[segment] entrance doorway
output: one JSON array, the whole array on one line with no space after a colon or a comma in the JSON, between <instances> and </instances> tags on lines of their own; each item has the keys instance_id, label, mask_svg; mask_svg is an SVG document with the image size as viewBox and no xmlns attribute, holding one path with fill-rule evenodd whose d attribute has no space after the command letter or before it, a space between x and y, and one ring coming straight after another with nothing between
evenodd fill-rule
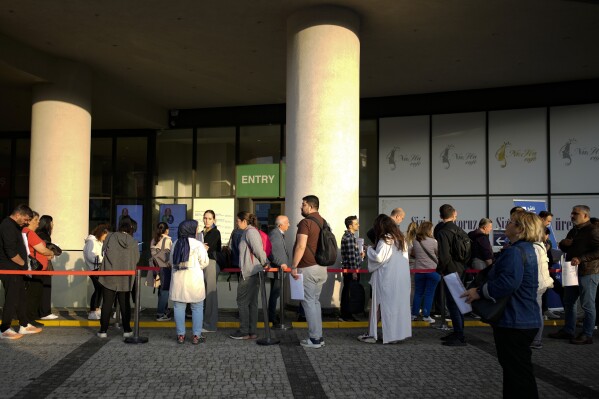
<instances>
[{"instance_id":1,"label":"entrance doorway","mask_svg":"<svg viewBox=\"0 0 599 399\"><path fill-rule=\"evenodd\" d=\"M254 200L253 203L254 207L253 212L257 217L260 223L260 227L264 232L268 233L276 227L275 224L276 217L279 215L284 214L285 204L283 200Z\"/></svg>"}]
</instances>

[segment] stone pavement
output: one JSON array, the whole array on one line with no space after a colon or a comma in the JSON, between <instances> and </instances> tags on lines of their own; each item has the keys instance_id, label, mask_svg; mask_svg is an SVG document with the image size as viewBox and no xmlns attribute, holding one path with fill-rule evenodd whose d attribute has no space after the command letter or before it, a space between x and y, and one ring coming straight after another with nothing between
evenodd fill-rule
<instances>
[{"instance_id":1,"label":"stone pavement","mask_svg":"<svg viewBox=\"0 0 599 399\"><path fill-rule=\"evenodd\" d=\"M207 335L207 343L194 346L188 341L183 345L176 344L174 328L142 328L139 335L149 337L149 343L139 345L125 344L118 329L110 328L108 340L94 337L98 327L46 327L41 334L27 336L17 341L0 340L0 370L1 398L15 397L86 398L128 397L161 398L175 397L230 398L403 398L472 397L501 398L501 370L496 358L491 328L487 327L467 327L468 347L451 348L440 345L439 338L445 333L433 328L414 328L412 338L395 345L365 344L356 340L362 329L325 329L326 346L319 349L304 349L298 341L306 336L308 330L297 328L284 332L275 332L281 339L281 345L261 346L254 341L234 341L227 337L234 329L223 329ZM545 338L543 349L532 354L541 398L599 398L599 342L593 345L577 346ZM557 327L546 327L545 334L555 331Z\"/></svg>"}]
</instances>

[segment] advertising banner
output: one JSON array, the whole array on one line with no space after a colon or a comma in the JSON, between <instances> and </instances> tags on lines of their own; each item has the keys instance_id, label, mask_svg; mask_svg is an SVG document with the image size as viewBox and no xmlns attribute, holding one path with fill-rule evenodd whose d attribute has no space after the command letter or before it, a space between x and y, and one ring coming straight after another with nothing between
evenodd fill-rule
<instances>
[{"instance_id":1,"label":"advertising banner","mask_svg":"<svg viewBox=\"0 0 599 399\"><path fill-rule=\"evenodd\" d=\"M128 216L138 225L136 229L134 225L134 230L133 237L138 241L139 245L139 249L141 252L143 241L142 243L143 219L143 205L130 204L132 205L117 205L116 207L117 223L116 227L117 231L123 217Z\"/></svg>"},{"instance_id":2,"label":"advertising banner","mask_svg":"<svg viewBox=\"0 0 599 399\"><path fill-rule=\"evenodd\" d=\"M179 224L186 219L187 204L161 204L159 208L159 221L167 224L169 228L169 235L174 242L177 238L178 228Z\"/></svg>"}]
</instances>

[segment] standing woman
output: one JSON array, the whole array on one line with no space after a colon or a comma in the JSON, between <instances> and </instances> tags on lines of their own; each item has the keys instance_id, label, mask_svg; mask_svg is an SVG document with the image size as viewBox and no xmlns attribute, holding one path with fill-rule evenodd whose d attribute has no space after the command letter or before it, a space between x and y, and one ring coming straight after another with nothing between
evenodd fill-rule
<instances>
[{"instance_id":1,"label":"standing woman","mask_svg":"<svg viewBox=\"0 0 599 399\"><path fill-rule=\"evenodd\" d=\"M83 253L85 263L90 271L96 271L98 270L103 259L102 246L109 232L109 224L101 223L95 227L91 234L86 238ZM88 320L100 320L101 312L100 305L102 301L102 287L99 281L99 276L89 276L95 289L90 299L90 311L88 315Z\"/></svg>"},{"instance_id":2,"label":"standing woman","mask_svg":"<svg viewBox=\"0 0 599 399\"><path fill-rule=\"evenodd\" d=\"M537 298L538 275L537 258L532 244L541 237L543 226L541 220L534 214L527 212L517 212L512 214L510 222L506 226L505 233L512 245L504 249L488 274L487 282L480 287L467 290L463 295L468 303L484 298L495 301L503 297L510 296L501 319L492 325L498 359L503 371L503 398L521 397L538 398L538 392L531 359L532 353L530 346L542 323Z\"/></svg>"},{"instance_id":3,"label":"standing woman","mask_svg":"<svg viewBox=\"0 0 599 399\"><path fill-rule=\"evenodd\" d=\"M418 228L411 252L414 259L414 269L418 270L429 269L433 269L433 272L418 272L414 274L415 286L412 310L412 320L416 320L422 308L422 313L423 321L430 323L436 322L430 315L434 294L441 277L435 270L438 263L438 243L433 237L433 224L429 221L423 221Z\"/></svg>"},{"instance_id":4,"label":"standing woman","mask_svg":"<svg viewBox=\"0 0 599 399\"><path fill-rule=\"evenodd\" d=\"M237 227L244 231L239 246L239 261L242 277L237 288L237 302L239 310L240 322L240 329L229 337L238 340L257 339L257 334L259 279L258 274L268 262L266 254L263 247L263 242L258 230L258 221L255 215L245 211L237 213Z\"/></svg>"},{"instance_id":5,"label":"standing woman","mask_svg":"<svg viewBox=\"0 0 599 399\"><path fill-rule=\"evenodd\" d=\"M22 233L25 235L28 248L27 248L29 256L36 259L42 266L42 270L48 270L49 261L53 256L53 252L46 247L46 243L36 232L39 226L39 214L33 210L33 217L27 227L22 228ZM27 283L27 317L30 323L39 328L43 324L34 321L42 315L40 306L43 293L44 277L48 276L40 276L24 277Z\"/></svg>"},{"instance_id":6,"label":"standing woman","mask_svg":"<svg viewBox=\"0 0 599 399\"><path fill-rule=\"evenodd\" d=\"M51 302L52 282L52 278L49 274L48 275L40 276L43 283L43 288L40 306L41 320L49 320L58 319L57 315L51 313ZM36 232L41 239L45 242L46 246L51 243L51 236L54 226L52 217L48 215L43 215L40 219L39 226L36 230ZM50 260L48 262L47 270L54 271L53 266Z\"/></svg>"},{"instance_id":7,"label":"standing woman","mask_svg":"<svg viewBox=\"0 0 599 399\"><path fill-rule=\"evenodd\" d=\"M120 304L121 318L124 332L123 337L129 337L133 335L130 323L131 311L130 298L133 285L134 276L117 276L103 275L99 277L99 281L103 288L102 294L103 300L101 315L100 330L97 335L101 338L106 338L113 304L116 298ZM103 248L104 257L100 269L102 271L121 271L125 270L134 271L140 256L138 248L138 242L132 237L133 229L130 218L123 218L117 232L109 233L104 241Z\"/></svg>"},{"instance_id":8,"label":"standing woman","mask_svg":"<svg viewBox=\"0 0 599 399\"><path fill-rule=\"evenodd\" d=\"M167 223L161 221L157 226L154 236L152 239L150 248L153 265L160 267L159 275L160 281L160 285L158 289L158 299L156 321L168 321L171 319L168 313L169 288L171 283L171 278L172 272L169 260L172 245L172 241L169 235L169 229Z\"/></svg>"},{"instance_id":9,"label":"standing woman","mask_svg":"<svg viewBox=\"0 0 599 399\"><path fill-rule=\"evenodd\" d=\"M205 312L203 326L203 332L215 332L217 328L218 316L217 280L220 272L220 267L216 262L216 253L221 251L221 238L220 231L217 229L215 212L212 210L206 210L203 216L204 227L199 236L199 240L203 242L209 257L209 265L204 270L204 276L206 288Z\"/></svg>"},{"instance_id":10,"label":"standing woman","mask_svg":"<svg viewBox=\"0 0 599 399\"><path fill-rule=\"evenodd\" d=\"M367 252L368 262L368 270L372 273L370 283L372 287L372 305L370 315L368 336L359 336L360 341L370 343L377 341L377 308L380 307L380 311L384 344L400 341L412 336L410 312L410 274L407 247L404 237L393 219L386 215L382 214L375 219L374 226L375 237L377 241L376 248L370 247Z\"/></svg>"},{"instance_id":11,"label":"standing woman","mask_svg":"<svg viewBox=\"0 0 599 399\"><path fill-rule=\"evenodd\" d=\"M185 312L186 304L190 303L192 312L192 344L197 345L205 339L201 334L203 317L203 302L206 296L204 282L204 269L209 265L209 259L205 246L195 238L198 228L198 222L194 220L186 220L178 226L178 238L175 242L170 257L173 270L170 288L170 298L174 303L174 313L176 326L177 342L182 345L185 340Z\"/></svg>"}]
</instances>

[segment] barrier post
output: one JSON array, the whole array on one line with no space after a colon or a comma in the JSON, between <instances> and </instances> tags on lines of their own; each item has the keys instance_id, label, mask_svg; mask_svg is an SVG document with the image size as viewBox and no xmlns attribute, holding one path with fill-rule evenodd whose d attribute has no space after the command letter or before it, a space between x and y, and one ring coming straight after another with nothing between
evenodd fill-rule
<instances>
[{"instance_id":1,"label":"barrier post","mask_svg":"<svg viewBox=\"0 0 599 399\"><path fill-rule=\"evenodd\" d=\"M134 316L134 336L125 338L124 342L131 344L139 344L148 342L148 337L139 337L139 317L141 305L140 301L141 291L140 287L141 279L141 270L136 270L136 276L135 274L137 288L136 289L135 313Z\"/></svg>"},{"instance_id":2,"label":"barrier post","mask_svg":"<svg viewBox=\"0 0 599 399\"><path fill-rule=\"evenodd\" d=\"M285 331L293 328L291 324L285 325L285 319L284 315L285 311L285 302L284 304L285 292L284 286L285 280L285 273L283 267L281 266L279 271L280 289L280 298L279 302L280 310L280 319L278 324L274 325L272 329Z\"/></svg>"},{"instance_id":3,"label":"barrier post","mask_svg":"<svg viewBox=\"0 0 599 399\"><path fill-rule=\"evenodd\" d=\"M440 282L441 284L440 290L441 300L441 304L442 308L441 311L441 315L442 321L440 326L435 328L443 331L447 331L451 329L447 326L446 317L446 306L445 287L445 283L442 275Z\"/></svg>"},{"instance_id":4,"label":"barrier post","mask_svg":"<svg viewBox=\"0 0 599 399\"><path fill-rule=\"evenodd\" d=\"M258 345L275 345L280 343L280 340L271 338L271 334L268 317L268 304L265 287L265 273L262 269L259 273L260 284L260 288L262 292L262 303L264 320L264 324L265 338L260 339L256 340Z\"/></svg>"}]
</instances>

